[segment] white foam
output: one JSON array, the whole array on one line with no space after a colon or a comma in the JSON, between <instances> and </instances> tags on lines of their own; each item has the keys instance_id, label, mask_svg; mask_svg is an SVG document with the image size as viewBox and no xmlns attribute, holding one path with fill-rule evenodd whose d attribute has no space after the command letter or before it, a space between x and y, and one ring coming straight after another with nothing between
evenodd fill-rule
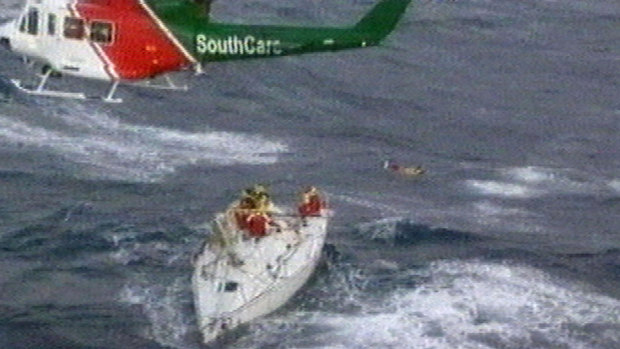
<instances>
[{"instance_id":1,"label":"white foam","mask_svg":"<svg viewBox=\"0 0 620 349\"><path fill-rule=\"evenodd\" d=\"M522 167L511 168L505 171L508 176L513 178L519 181L529 183L539 183L552 181L556 179L556 175L548 169L538 167L530 166Z\"/></svg>"},{"instance_id":2,"label":"white foam","mask_svg":"<svg viewBox=\"0 0 620 349\"><path fill-rule=\"evenodd\" d=\"M608 186L618 193L620 193L620 179L616 179L609 181Z\"/></svg>"},{"instance_id":3,"label":"white foam","mask_svg":"<svg viewBox=\"0 0 620 349\"><path fill-rule=\"evenodd\" d=\"M514 198L528 198L537 195L539 192L525 185L506 182L489 180L467 180L466 184L480 193L486 195Z\"/></svg>"},{"instance_id":4,"label":"white foam","mask_svg":"<svg viewBox=\"0 0 620 349\"><path fill-rule=\"evenodd\" d=\"M599 185L595 176L579 174L577 170L565 169L555 169L540 167L528 166L526 167L519 167L511 168L501 171L505 176L512 179L517 182L526 184L534 187L540 191L552 193L586 193L595 191L599 189Z\"/></svg>"},{"instance_id":5,"label":"white foam","mask_svg":"<svg viewBox=\"0 0 620 349\"><path fill-rule=\"evenodd\" d=\"M119 300L124 303L140 306L144 314L147 318L149 326L144 329L143 337L151 339L166 347L179 348L189 348L186 337L192 328L193 318L186 317L186 311L182 307L185 289L185 277L175 279L169 286L153 285L126 285L121 291L119 295Z\"/></svg>"},{"instance_id":6,"label":"white foam","mask_svg":"<svg viewBox=\"0 0 620 349\"><path fill-rule=\"evenodd\" d=\"M56 115L48 116L65 124L64 128L49 129L22 121L0 116L0 141L36 147L55 153L80 166L88 178L134 181L155 181L181 167L198 163L205 163L219 165L244 164L268 164L276 162L278 154L287 151L286 145L260 136L207 130L195 133L158 127L131 125L110 117L106 113L76 110L69 112L57 112Z\"/></svg>"},{"instance_id":7,"label":"white foam","mask_svg":"<svg viewBox=\"0 0 620 349\"><path fill-rule=\"evenodd\" d=\"M486 200L472 203L473 210L467 209L467 218L482 224L487 227L491 226L495 227L499 230L504 231L532 233L538 233L546 231L545 227L540 225L540 217L533 213L522 208L508 207Z\"/></svg>"},{"instance_id":8,"label":"white foam","mask_svg":"<svg viewBox=\"0 0 620 349\"><path fill-rule=\"evenodd\" d=\"M548 347L591 348L593 343L620 344L620 334L617 321L620 316L620 301L593 292L584 286L576 285L571 281L556 279L542 271L526 266L476 261L441 261L430 265L430 279L415 289L395 292L390 299L380 306L367 304L361 314L351 315L332 313L318 313L312 318L307 319L308 324L320 324L332 329L321 334L320 340L335 348L371 347L406 348L478 348L501 347L536 347L541 340ZM593 325L604 329L593 333L588 327Z\"/></svg>"},{"instance_id":9,"label":"white foam","mask_svg":"<svg viewBox=\"0 0 620 349\"><path fill-rule=\"evenodd\" d=\"M553 194L557 195L570 194L590 194L595 193L604 194L609 192L609 186L605 185L605 180L594 175L573 169L556 169L532 166L515 167L500 169L496 171L502 178L497 180L484 180L472 179L465 181L466 185L483 195L497 196L511 198L528 198Z\"/></svg>"},{"instance_id":10,"label":"white foam","mask_svg":"<svg viewBox=\"0 0 620 349\"><path fill-rule=\"evenodd\" d=\"M3 20L14 19L12 18L17 18L21 11L23 7L24 1L20 0L2 0L0 3L0 24L2 24Z\"/></svg>"}]
</instances>

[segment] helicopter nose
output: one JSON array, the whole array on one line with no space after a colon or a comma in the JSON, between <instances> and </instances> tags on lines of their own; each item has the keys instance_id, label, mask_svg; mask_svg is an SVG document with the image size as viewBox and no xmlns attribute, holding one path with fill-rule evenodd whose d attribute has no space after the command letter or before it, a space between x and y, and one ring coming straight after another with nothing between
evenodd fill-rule
<instances>
[{"instance_id":1,"label":"helicopter nose","mask_svg":"<svg viewBox=\"0 0 620 349\"><path fill-rule=\"evenodd\" d=\"M14 26L13 25L13 20L8 22L0 25L0 45L10 50L11 48L10 42L13 31Z\"/></svg>"}]
</instances>

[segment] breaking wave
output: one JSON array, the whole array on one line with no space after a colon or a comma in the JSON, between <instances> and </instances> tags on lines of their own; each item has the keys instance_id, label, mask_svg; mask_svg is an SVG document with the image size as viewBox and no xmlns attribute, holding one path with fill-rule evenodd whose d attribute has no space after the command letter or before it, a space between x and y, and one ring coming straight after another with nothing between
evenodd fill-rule
<instances>
[{"instance_id":1,"label":"breaking wave","mask_svg":"<svg viewBox=\"0 0 620 349\"><path fill-rule=\"evenodd\" d=\"M506 182L487 180L467 180L467 185L485 195L500 196L515 198L525 198L533 196L537 194L537 191L520 184L506 183Z\"/></svg>"},{"instance_id":2,"label":"breaking wave","mask_svg":"<svg viewBox=\"0 0 620 349\"><path fill-rule=\"evenodd\" d=\"M145 338L152 339L166 347L179 348L191 348L195 346L187 340L190 333L194 328L194 318L188 315L193 313L191 307L191 298L188 293L185 278L177 278L169 285L152 285L142 284L126 285L122 290L119 296L121 302L139 307L148 320L147 326L143 328L142 334Z\"/></svg>"},{"instance_id":3,"label":"breaking wave","mask_svg":"<svg viewBox=\"0 0 620 349\"><path fill-rule=\"evenodd\" d=\"M574 194L581 195L595 193L609 194L610 189L615 187L607 180L579 172L575 170L565 169L556 169L531 166L526 167L518 167L503 169L497 171L501 179L490 180L470 179L465 181L466 186L478 193L484 195L508 198L527 198L538 197L550 194L569 195Z\"/></svg>"},{"instance_id":4,"label":"breaking wave","mask_svg":"<svg viewBox=\"0 0 620 349\"><path fill-rule=\"evenodd\" d=\"M128 275L124 285L120 290L117 297L120 302L139 311L145 320L140 323L140 336L145 339L154 341L165 347L178 348L195 348L196 323L193 306L190 282L189 256L198 242L190 230L176 229L172 232L157 230L149 232L139 232L129 227L120 227L105 235L112 245L108 255L107 262L121 267ZM169 270L163 274L161 270Z\"/></svg>"},{"instance_id":5,"label":"breaking wave","mask_svg":"<svg viewBox=\"0 0 620 349\"><path fill-rule=\"evenodd\" d=\"M111 117L106 112L78 110L76 111L58 111L50 116L44 116L60 123L54 127L46 127L8 117L0 116L0 141L52 153L78 166L77 176L92 179L101 179L143 182L151 182L159 180L181 167L196 164L230 165L235 164L268 164L276 162L278 154L287 151L287 145L260 136L237 133L208 130L201 132L189 132L160 127L133 125Z\"/></svg>"},{"instance_id":6,"label":"breaking wave","mask_svg":"<svg viewBox=\"0 0 620 349\"><path fill-rule=\"evenodd\" d=\"M0 15L0 24L6 20L12 19L17 17L20 13L22 9L24 1L14 0L2 0L0 3L0 8L2 8L2 12Z\"/></svg>"},{"instance_id":7,"label":"breaking wave","mask_svg":"<svg viewBox=\"0 0 620 349\"><path fill-rule=\"evenodd\" d=\"M611 348L620 345L620 326L617 321L620 314L620 301L597 293L585 286L555 277L536 268L504 262L491 262L476 260L435 261L423 270L411 270L411 277L420 281L416 287L395 291L381 303L367 302L360 304L360 311L355 314L328 312L299 312L287 317L294 317L292 328L283 325L284 317L264 321L260 328L269 335L262 334L264 347L268 346L267 338L282 336L293 346L324 347L321 343L330 343L329 348L518 348Z\"/></svg>"}]
</instances>

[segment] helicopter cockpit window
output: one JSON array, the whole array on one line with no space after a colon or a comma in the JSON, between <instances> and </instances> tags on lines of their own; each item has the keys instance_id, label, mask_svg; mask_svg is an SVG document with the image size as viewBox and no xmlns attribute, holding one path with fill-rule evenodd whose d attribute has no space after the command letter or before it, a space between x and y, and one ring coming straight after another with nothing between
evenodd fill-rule
<instances>
[{"instance_id":1,"label":"helicopter cockpit window","mask_svg":"<svg viewBox=\"0 0 620 349\"><path fill-rule=\"evenodd\" d=\"M63 34L66 38L75 39L83 39L85 31L84 25L84 21L82 19L73 17L65 17L64 22Z\"/></svg>"},{"instance_id":2,"label":"helicopter cockpit window","mask_svg":"<svg viewBox=\"0 0 620 349\"><path fill-rule=\"evenodd\" d=\"M37 8L30 8L28 12L27 19L27 33L33 35L37 35L38 33L39 12Z\"/></svg>"},{"instance_id":3,"label":"helicopter cockpit window","mask_svg":"<svg viewBox=\"0 0 620 349\"><path fill-rule=\"evenodd\" d=\"M106 44L112 42L112 24L107 22L93 21L90 28L90 38L93 42Z\"/></svg>"}]
</instances>

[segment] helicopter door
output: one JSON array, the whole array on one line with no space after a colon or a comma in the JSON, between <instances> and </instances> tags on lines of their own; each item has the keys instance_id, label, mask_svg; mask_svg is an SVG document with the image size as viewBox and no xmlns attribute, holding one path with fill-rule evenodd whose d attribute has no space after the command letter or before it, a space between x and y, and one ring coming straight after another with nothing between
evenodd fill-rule
<instances>
[{"instance_id":1,"label":"helicopter door","mask_svg":"<svg viewBox=\"0 0 620 349\"><path fill-rule=\"evenodd\" d=\"M16 39L11 43L16 51L28 56L41 57L41 51L39 46L40 22L40 9L35 6L29 6L25 12L21 16L19 20L19 26L15 35Z\"/></svg>"},{"instance_id":2,"label":"helicopter door","mask_svg":"<svg viewBox=\"0 0 620 349\"><path fill-rule=\"evenodd\" d=\"M52 65L55 69L56 67L59 55L62 54L62 44L59 32L59 16L55 13L46 11L41 13L41 25L39 38L40 42L40 49L45 53L46 59L45 61Z\"/></svg>"},{"instance_id":3,"label":"helicopter door","mask_svg":"<svg viewBox=\"0 0 620 349\"><path fill-rule=\"evenodd\" d=\"M67 74L98 79L102 79L109 80L111 75L106 72L103 55L92 41L90 27L91 23L82 18L73 15L67 12L57 12L53 17L51 13L48 22L52 17L56 25L54 31L54 35L49 35L50 39L49 41L51 57L57 70Z\"/></svg>"}]
</instances>

